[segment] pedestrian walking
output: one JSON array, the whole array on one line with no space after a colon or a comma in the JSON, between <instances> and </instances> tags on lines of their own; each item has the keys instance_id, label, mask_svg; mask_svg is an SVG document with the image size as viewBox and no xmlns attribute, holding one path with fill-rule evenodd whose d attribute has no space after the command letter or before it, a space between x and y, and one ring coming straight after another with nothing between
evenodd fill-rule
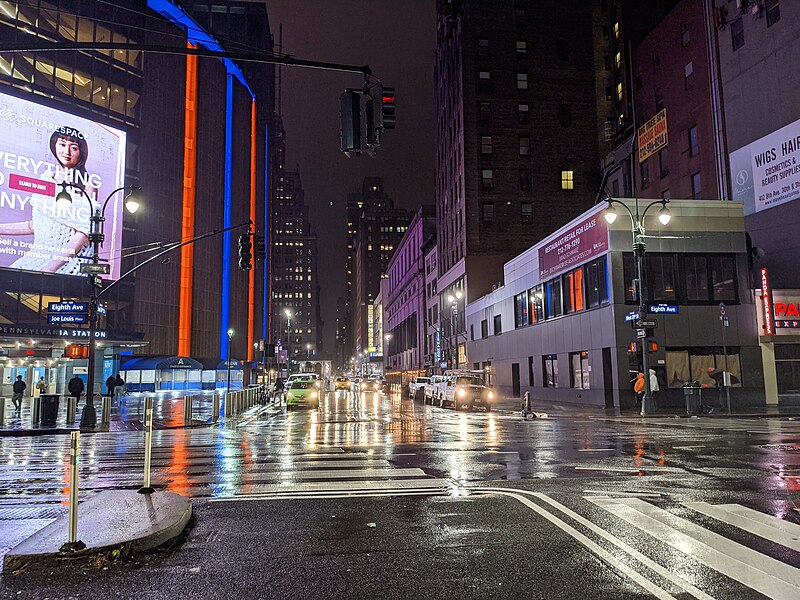
<instances>
[{"instance_id":1,"label":"pedestrian walking","mask_svg":"<svg viewBox=\"0 0 800 600\"><path fill-rule=\"evenodd\" d=\"M36 383L36 388L40 396L47 393L48 389L48 385L44 378L45 377L40 377L40 380Z\"/></svg>"},{"instance_id":2,"label":"pedestrian walking","mask_svg":"<svg viewBox=\"0 0 800 600\"><path fill-rule=\"evenodd\" d=\"M112 397L112 399L114 395L115 381L115 377L113 374L108 377L106 381L107 391L107 396Z\"/></svg>"},{"instance_id":3,"label":"pedestrian walking","mask_svg":"<svg viewBox=\"0 0 800 600\"><path fill-rule=\"evenodd\" d=\"M124 394L125 388L126 383L119 373L118 373L115 379L114 384L114 392L118 398Z\"/></svg>"},{"instance_id":4,"label":"pedestrian walking","mask_svg":"<svg viewBox=\"0 0 800 600\"><path fill-rule=\"evenodd\" d=\"M85 386L83 380L77 375L73 375L73 377L68 383L67 389L70 395L76 399L76 407L80 397L84 393Z\"/></svg>"},{"instance_id":5,"label":"pedestrian walking","mask_svg":"<svg viewBox=\"0 0 800 600\"><path fill-rule=\"evenodd\" d=\"M13 385L13 390L12 401L17 412L21 410L23 394L27 387L26 383L23 380L21 375L18 375Z\"/></svg>"},{"instance_id":6,"label":"pedestrian walking","mask_svg":"<svg viewBox=\"0 0 800 600\"><path fill-rule=\"evenodd\" d=\"M634 391L637 396L637 402L641 405L646 388L646 384L644 378L644 373L639 372L636 379L634 383Z\"/></svg>"},{"instance_id":7,"label":"pedestrian walking","mask_svg":"<svg viewBox=\"0 0 800 600\"><path fill-rule=\"evenodd\" d=\"M654 369L649 369L650 388L652 404L655 408L657 398L660 391L659 383L657 375Z\"/></svg>"}]
</instances>

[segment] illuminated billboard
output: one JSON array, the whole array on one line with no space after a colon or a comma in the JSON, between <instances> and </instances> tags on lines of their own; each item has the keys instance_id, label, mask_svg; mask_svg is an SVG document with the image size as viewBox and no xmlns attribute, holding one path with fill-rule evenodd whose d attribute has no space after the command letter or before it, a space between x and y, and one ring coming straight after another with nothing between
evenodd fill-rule
<instances>
[{"instance_id":1,"label":"illuminated billboard","mask_svg":"<svg viewBox=\"0 0 800 600\"><path fill-rule=\"evenodd\" d=\"M80 275L80 264L89 261L92 253L88 240L91 211L99 208L112 191L124 185L126 136L123 131L26 100L0 93L0 268L73 275ZM120 192L109 200L104 227L105 241L99 257L110 264L110 278L119 278L124 192ZM64 189L73 200L56 202L56 195Z\"/></svg>"}]
</instances>

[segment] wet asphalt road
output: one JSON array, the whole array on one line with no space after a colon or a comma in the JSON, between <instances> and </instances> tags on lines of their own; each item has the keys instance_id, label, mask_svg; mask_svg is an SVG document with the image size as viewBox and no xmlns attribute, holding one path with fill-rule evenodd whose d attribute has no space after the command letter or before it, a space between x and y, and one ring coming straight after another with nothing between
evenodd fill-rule
<instances>
[{"instance_id":1,"label":"wet asphalt road","mask_svg":"<svg viewBox=\"0 0 800 600\"><path fill-rule=\"evenodd\" d=\"M320 411L259 407L241 419L216 427L154 432L153 481L163 488L194 497L196 520L178 545L138 559L51 576L2 574L0 589L3 597L206 597L367 598L436 597L633 598L637 597L800 598L800 421L772 418L638 419L588 411L552 411L548 417L526 422L512 412L466 413L416 404L396 394L351 396L341 393L326 395ZM67 491L67 436L0 438L0 553L63 512ZM82 436L81 498L100 490L140 487L142 433L120 432Z\"/></svg>"}]
</instances>

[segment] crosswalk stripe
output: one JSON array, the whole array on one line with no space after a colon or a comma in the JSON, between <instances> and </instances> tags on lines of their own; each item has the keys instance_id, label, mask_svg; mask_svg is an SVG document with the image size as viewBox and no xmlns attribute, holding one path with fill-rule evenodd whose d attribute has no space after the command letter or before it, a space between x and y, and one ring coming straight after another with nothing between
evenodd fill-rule
<instances>
[{"instance_id":1,"label":"crosswalk stripe","mask_svg":"<svg viewBox=\"0 0 800 600\"><path fill-rule=\"evenodd\" d=\"M285 495L298 495L316 492L324 493L343 492L386 491L433 491L441 493L447 489L449 483L444 480L432 478L428 479L367 481L347 481L313 482L290 484L271 484L250 486L247 494L236 494L229 496L223 496L209 499L213 502L230 501L234 499L252 498L257 499L261 496L280 494Z\"/></svg>"},{"instance_id":2,"label":"crosswalk stripe","mask_svg":"<svg viewBox=\"0 0 800 600\"><path fill-rule=\"evenodd\" d=\"M619 517L666 544L735 580L772 598L779 600L796 600L800 595L800 570L772 558L697 525L637 498L586 497L589 501Z\"/></svg>"},{"instance_id":3,"label":"crosswalk stripe","mask_svg":"<svg viewBox=\"0 0 800 600\"><path fill-rule=\"evenodd\" d=\"M685 502L684 506L753 534L791 549L800 552L800 526L776 517L736 504L712 505L705 502Z\"/></svg>"}]
</instances>

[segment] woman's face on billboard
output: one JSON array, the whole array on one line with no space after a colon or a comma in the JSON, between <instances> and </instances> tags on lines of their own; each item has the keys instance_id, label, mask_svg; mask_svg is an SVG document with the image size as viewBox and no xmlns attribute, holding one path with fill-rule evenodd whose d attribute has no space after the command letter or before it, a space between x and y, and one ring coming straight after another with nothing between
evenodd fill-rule
<instances>
[{"instance_id":1,"label":"woman's face on billboard","mask_svg":"<svg viewBox=\"0 0 800 600\"><path fill-rule=\"evenodd\" d=\"M80 161L80 149L77 143L66 138L57 138L55 146L55 150L56 156L61 164L65 167L70 168L77 166Z\"/></svg>"}]
</instances>

